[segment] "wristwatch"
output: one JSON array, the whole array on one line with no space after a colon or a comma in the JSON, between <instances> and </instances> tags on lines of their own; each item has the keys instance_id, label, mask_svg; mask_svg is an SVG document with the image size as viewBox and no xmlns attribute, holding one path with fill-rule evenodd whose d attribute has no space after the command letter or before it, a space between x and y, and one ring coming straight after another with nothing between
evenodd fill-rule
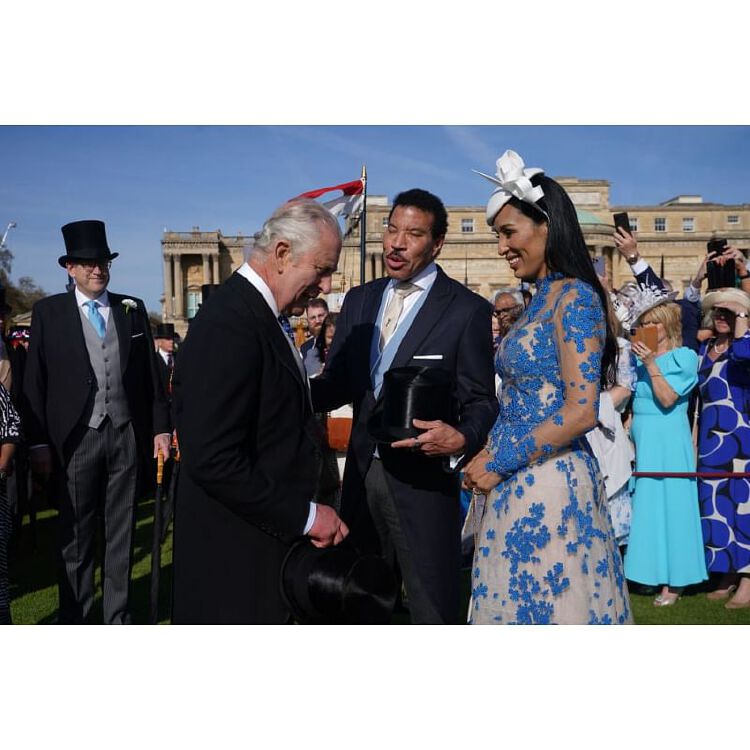
<instances>
[{"instance_id":1,"label":"wristwatch","mask_svg":"<svg viewBox=\"0 0 750 750\"><path fill-rule=\"evenodd\" d=\"M736 317L741 318L748 318L748 313L744 312L738 312L740 313L736 313Z\"/></svg>"},{"instance_id":2,"label":"wristwatch","mask_svg":"<svg viewBox=\"0 0 750 750\"><path fill-rule=\"evenodd\" d=\"M738 277L740 280L744 280L750 278L750 273L747 273L747 272L743 275L738 275Z\"/></svg>"},{"instance_id":3,"label":"wristwatch","mask_svg":"<svg viewBox=\"0 0 750 750\"><path fill-rule=\"evenodd\" d=\"M626 259L626 261L629 265L633 265L638 261L639 257L637 253L633 253L635 254L628 255Z\"/></svg>"}]
</instances>

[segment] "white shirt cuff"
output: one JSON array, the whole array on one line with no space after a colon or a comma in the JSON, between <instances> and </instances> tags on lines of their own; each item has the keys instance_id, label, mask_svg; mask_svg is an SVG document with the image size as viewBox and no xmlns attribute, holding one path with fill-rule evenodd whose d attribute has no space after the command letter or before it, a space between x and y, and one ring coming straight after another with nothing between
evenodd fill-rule
<instances>
[{"instance_id":1,"label":"white shirt cuff","mask_svg":"<svg viewBox=\"0 0 750 750\"><path fill-rule=\"evenodd\" d=\"M303 531L303 535L307 535L311 529L314 524L316 518L317 510L317 504L313 502L310 502L310 507L307 521Z\"/></svg>"},{"instance_id":2,"label":"white shirt cuff","mask_svg":"<svg viewBox=\"0 0 750 750\"><path fill-rule=\"evenodd\" d=\"M451 455L449 458L449 468L454 471L455 469L464 456L464 453L459 455Z\"/></svg>"},{"instance_id":3,"label":"white shirt cuff","mask_svg":"<svg viewBox=\"0 0 750 750\"><path fill-rule=\"evenodd\" d=\"M632 272L635 276L644 272L649 268L649 263L642 258L639 258L631 267Z\"/></svg>"},{"instance_id":4,"label":"white shirt cuff","mask_svg":"<svg viewBox=\"0 0 750 750\"><path fill-rule=\"evenodd\" d=\"M684 295L684 299L692 303L699 303L701 299L700 288L694 287L691 282L685 290Z\"/></svg>"}]
</instances>

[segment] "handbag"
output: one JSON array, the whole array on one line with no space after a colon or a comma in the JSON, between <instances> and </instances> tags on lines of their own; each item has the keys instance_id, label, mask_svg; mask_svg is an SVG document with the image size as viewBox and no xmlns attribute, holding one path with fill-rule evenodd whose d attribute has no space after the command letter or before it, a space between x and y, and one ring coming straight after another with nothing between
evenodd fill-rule
<instances>
[{"instance_id":1,"label":"handbag","mask_svg":"<svg viewBox=\"0 0 750 750\"><path fill-rule=\"evenodd\" d=\"M326 419L326 430L327 442L330 449L339 452L347 452L352 429L352 417L333 417L329 415Z\"/></svg>"}]
</instances>

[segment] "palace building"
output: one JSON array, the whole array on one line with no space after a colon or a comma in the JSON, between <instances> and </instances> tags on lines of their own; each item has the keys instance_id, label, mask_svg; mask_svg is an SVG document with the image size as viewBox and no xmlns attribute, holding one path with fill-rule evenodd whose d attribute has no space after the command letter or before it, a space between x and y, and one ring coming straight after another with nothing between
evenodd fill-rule
<instances>
[{"instance_id":1,"label":"palace building","mask_svg":"<svg viewBox=\"0 0 750 750\"><path fill-rule=\"evenodd\" d=\"M630 268L618 255L613 242L614 227L612 214L626 210L633 230L637 233L639 254L678 290L683 290L697 270L709 239L719 237L726 238L730 244L746 250L750 247L750 204L729 205L706 202L700 195L681 195L656 205L609 205L609 181L564 177L556 179L566 190L575 204L586 242L593 257L603 256L608 274L615 288L632 277ZM164 271L163 322L174 322L176 331L184 336L189 324L212 285L222 283L244 260L244 250L253 237L223 235L221 231L205 232L194 226L190 232L165 231L161 239ZM449 220L448 234L438 261L447 274L488 299L500 288L519 285L508 266L497 257L497 238L486 223L484 206L446 206ZM384 196L367 196L365 282L383 276L382 239L390 208L389 200ZM346 290L360 283L360 229L356 228L345 240L329 303L331 309L338 309Z\"/></svg>"}]
</instances>

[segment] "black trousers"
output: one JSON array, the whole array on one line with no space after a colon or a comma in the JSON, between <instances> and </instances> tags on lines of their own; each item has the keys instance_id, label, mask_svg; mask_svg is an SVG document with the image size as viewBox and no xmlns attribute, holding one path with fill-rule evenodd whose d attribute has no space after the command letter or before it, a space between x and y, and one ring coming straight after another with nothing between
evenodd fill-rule
<instances>
[{"instance_id":1,"label":"black trousers","mask_svg":"<svg viewBox=\"0 0 750 750\"><path fill-rule=\"evenodd\" d=\"M117 429L108 417L98 429L81 426L74 437L72 451L66 460L59 514L60 566L59 583L59 623L64 624L84 623L89 618L94 598L95 551L98 530L103 520L104 538L102 573L103 615L104 624L127 624L131 621L128 608L138 467L138 461L134 431L130 422Z\"/></svg>"},{"instance_id":2,"label":"black trousers","mask_svg":"<svg viewBox=\"0 0 750 750\"><path fill-rule=\"evenodd\" d=\"M380 543L381 553L387 562L393 567L397 563L402 575L408 599L409 610L412 624L444 624L448 621L433 601L429 591L421 579L412 561L414 552L410 548L399 517L396 501L389 487L382 462L374 457L365 478L365 487L369 511Z\"/></svg>"}]
</instances>

